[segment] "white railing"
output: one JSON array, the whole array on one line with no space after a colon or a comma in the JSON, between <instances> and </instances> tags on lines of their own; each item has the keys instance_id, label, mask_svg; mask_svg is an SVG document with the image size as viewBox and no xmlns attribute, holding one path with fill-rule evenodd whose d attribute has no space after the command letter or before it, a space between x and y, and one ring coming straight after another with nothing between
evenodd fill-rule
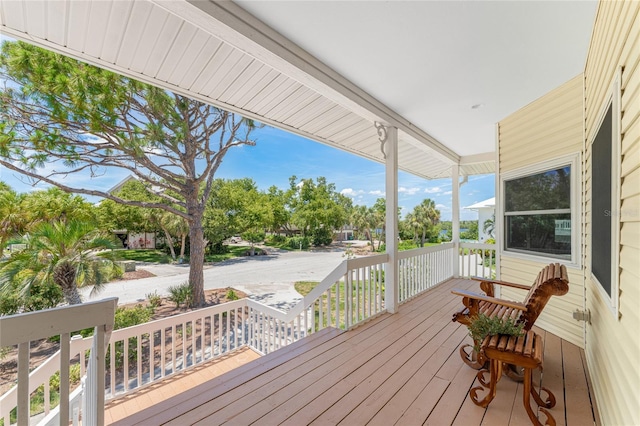
<instances>
[{"instance_id":1,"label":"white railing","mask_svg":"<svg viewBox=\"0 0 640 426\"><path fill-rule=\"evenodd\" d=\"M0 414L4 425L11 425L11 412L15 409L17 413L17 425L26 425L30 424L30 394L42 385L45 393L45 409L48 413L46 421L67 425L71 419L76 425L79 415L79 407L70 407L70 360L77 355L83 373L87 365L85 385L88 390L85 393L85 404L92 407L83 414L83 424L102 425L104 422L104 377L104 359L106 343L113 326L117 298L110 298L102 301L67 307L57 308L5 317L0 318L0 347L18 345L18 385L0 398ZM45 366L29 373L30 342L51 337L60 335L60 350L45 362ZM85 342L71 341L70 334L73 330L94 327L95 339L92 340L90 353L87 358ZM51 391L49 384L51 378L58 371L60 375L59 382L60 405L52 413L48 403ZM52 368L56 363L58 368Z\"/></svg>"},{"instance_id":2,"label":"white railing","mask_svg":"<svg viewBox=\"0 0 640 426\"><path fill-rule=\"evenodd\" d=\"M122 395L199 364L245 346L247 340L245 331L248 327L247 303L244 299L193 311L114 331L110 340L106 357L106 370L107 399Z\"/></svg>"},{"instance_id":3,"label":"white railing","mask_svg":"<svg viewBox=\"0 0 640 426\"><path fill-rule=\"evenodd\" d=\"M454 245L451 243L445 243L440 245L403 251L398 253L398 268L399 274L398 297L400 304L441 283L453 277L453 255Z\"/></svg>"},{"instance_id":4,"label":"white railing","mask_svg":"<svg viewBox=\"0 0 640 426\"><path fill-rule=\"evenodd\" d=\"M29 374L29 389L28 391L30 395L42 386L43 398L43 413L48 416L51 411L51 381L52 377L60 372L60 350L58 350ZM74 361L69 365L79 365L81 377L86 375L86 361L88 353L91 348L93 339L91 338L83 339L80 335L71 336L69 352L70 358L68 361ZM3 420L3 425L8 425L11 413L17 406L17 387L15 386L0 397L0 416ZM77 407L70 406L70 410L72 419L76 413Z\"/></svg>"},{"instance_id":5,"label":"white railing","mask_svg":"<svg viewBox=\"0 0 640 426\"><path fill-rule=\"evenodd\" d=\"M460 243L460 252L459 275L466 278L471 277L479 277L492 279L496 278L496 244L466 243Z\"/></svg>"},{"instance_id":6,"label":"white railing","mask_svg":"<svg viewBox=\"0 0 640 426\"><path fill-rule=\"evenodd\" d=\"M102 377L103 400L122 396L189 368L247 346L263 354L279 349L326 327L348 329L386 311L384 303L384 289L385 267L389 257L385 254L346 260L339 265L306 296L286 313L250 299L244 299L194 311L119 330L113 331L104 356L106 370ZM444 245L437 247L415 250L399 256L403 265L401 282L406 283L406 294L431 287L451 276L452 245ZM29 392L43 384L47 393L50 377L60 371L60 365L70 365L64 359L86 359L86 352L93 342L93 337L82 339L70 339L68 329L60 340L72 343L65 355L56 354L31 373ZM9 416L21 391L16 386L1 398L0 410L5 425L9 425ZM74 321L68 328L75 330L86 327L81 323ZM429 262L442 262L438 268L426 268ZM415 280L426 279L422 288ZM80 362L81 373L85 374L84 362ZM61 393L61 401L69 399L68 391L66 398ZM54 411L48 405L44 411Z\"/></svg>"},{"instance_id":7,"label":"white railing","mask_svg":"<svg viewBox=\"0 0 640 426\"><path fill-rule=\"evenodd\" d=\"M346 260L339 265L306 296L286 313L251 300L247 300L249 310L250 324L248 345L253 349L264 354L274 351L310 334L327 327L334 327L342 329L348 329L384 311L384 266L388 259L387 253L379 255Z\"/></svg>"}]
</instances>

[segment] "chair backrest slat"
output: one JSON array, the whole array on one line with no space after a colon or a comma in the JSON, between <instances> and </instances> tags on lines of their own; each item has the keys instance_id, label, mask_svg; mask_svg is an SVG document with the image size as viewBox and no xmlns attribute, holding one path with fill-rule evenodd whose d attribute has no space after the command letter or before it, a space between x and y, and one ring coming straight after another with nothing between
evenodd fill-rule
<instances>
[{"instance_id":1,"label":"chair backrest slat","mask_svg":"<svg viewBox=\"0 0 640 426\"><path fill-rule=\"evenodd\" d=\"M566 270L566 266L558 263L551 263L541 270L523 302L527 306L527 311L522 313L517 323L524 323L524 330L530 330L551 296L560 296L565 294L569 291L568 280L568 275Z\"/></svg>"}]
</instances>

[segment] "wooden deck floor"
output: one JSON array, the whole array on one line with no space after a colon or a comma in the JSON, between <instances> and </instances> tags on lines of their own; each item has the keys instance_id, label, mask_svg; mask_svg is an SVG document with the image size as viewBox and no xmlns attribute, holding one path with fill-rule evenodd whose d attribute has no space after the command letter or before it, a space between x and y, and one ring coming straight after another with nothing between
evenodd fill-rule
<instances>
[{"instance_id":1,"label":"wooden deck floor","mask_svg":"<svg viewBox=\"0 0 640 426\"><path fill-rule=\"evenodd\" d=\"M380 317L348 332L327 329L281 350L255 360L188 390L172 385L176 396L127 416L115 424L122 425L142 424L261 425L331 425L335 424L406 425L430 424L437 425L526 425L530 423L522 404L522 385L505 378L500 381L496 397L487 410L476 406L467 398L470 387L477 386L476 372L462 363L458 354L459 344L470 341L466 329L451 321L451 315L460 305L460 300L450 294L451 288L476 288L475 284L465 280L452 280L401 306L399 313ZM542 334L545 342L544 376L536 378L555 393L557 404L551 411L558 425L586 425L595 423L595 407L592 407L583 350L541 330L536 330Z\"/></svg>"}]
</instances>

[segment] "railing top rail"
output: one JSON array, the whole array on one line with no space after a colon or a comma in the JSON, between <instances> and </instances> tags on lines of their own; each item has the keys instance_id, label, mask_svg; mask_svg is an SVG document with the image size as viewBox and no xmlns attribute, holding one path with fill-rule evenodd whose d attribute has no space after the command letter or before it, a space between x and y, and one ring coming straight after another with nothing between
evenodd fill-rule
<instances>
[{"instance_id":1,"label":"railing top rail","mask_svg":"<svg viewBox=\"0 0 640 426\"><path fill-rule=\"evenodd\" d=\"M220 314L228 311L232 309L241 308L247 306L247 298L234 301L226 302L221 304L199 309L168 317L159 319L142 324L116 330L112 334L112 340L119 339L136 334L143 333L165 327L190 321L211 315Z\"/></svg>"},{"instance_id":2,"label":"railing top rail","mask_svg":"<svg viewBox=\"0 0 640 426\"><path fill-rule=\"evenodd\" d=\"M377 264L384 263L388 262L389 256L387 253L381 253L376 255L360 257L346 260L347 264L347 269L355 269L363 267L370 266Z\"/></svg>"},{"instance_id":3,"label":"railing top rail","mask_svg":"<svg viewBox=\"0 0 640 426\"><path fill-rule=\"evenodd\" d=\"M460 247L465 248L481 249L490 250L496 250L498 245L494 244L479 243L463 242L465 243L460 243Z\"/></svg>"},{"instance_id":4,"label":"railing top rail","mask_svg":"<svg viewBox=\"0 0 640 426\"><path fill-rule=\"evenodd\" d=\"M454 247L453 243L443 243L438 245L407 250L398 252L398 259L404 259L424 254L438 252L446 250Z\"/></svg>"},{"instance_id":5,"label":"railing top rail","mask_svg":"<svg viewBox=\"0 0 640 426\"><path fill-rule=\"evenodd\" d=\"M68 306L9 316L0 318L0 347L14 345L25 342L37 340L81 329L103 325L112 328L114 323L114 315L118 298L114 297L94 302L90 302L72 306Z\"/></svg>"}]
</instances>

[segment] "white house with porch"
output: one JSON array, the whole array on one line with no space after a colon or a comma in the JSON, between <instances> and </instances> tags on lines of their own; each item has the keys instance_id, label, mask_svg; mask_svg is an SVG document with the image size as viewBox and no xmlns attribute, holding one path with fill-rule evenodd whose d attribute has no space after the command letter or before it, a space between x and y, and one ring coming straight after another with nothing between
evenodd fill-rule
<instances>
[{"instance_id":1,"label":"white house with porch","mask_svg":"<svg viewBox=\"0 0 640 426\"><path fill-rule=\"evenodd\" d=\"M463 208L476 211L478 214L478 241L482 243L493 237L492 235L495 221L495 197L485 200L479 202ZM491 228L485 229L485 224L487 221L491 221Z\"/></svg>"},{"instance_id":2,"label":"white house with porch","mask_svg":"<svg viewBox=\"0 0 640 426\"><path fill-rule=\"evenodd\" d=\"M372 423L517 424L523 420L513 404L497 401L487 409L469 405L467 394L476 377L457 358L457 349L466 338L466 330L448 320L461 301L450 296L451 286L477 288L459 272L530 284L545 263L563 263L569 272L569 293L551 300L535 325L545 340L545 383L564 393L553 414L568 424L640 424L640 335L640 236L640 1L527 2L283 2L183 0L3 1L0 5L0 30L7 35L214 105L386 165L387 253L343 262L292 310L284 313L246 299L159 323L109 333L114 301L101 304L97 341L70 341L69 333L78 327L72 308L0 319L0 346L20 345L18 386L0 398L0 415L8 425L10 411L17 407L19 424L28 424L28 394L60 368L63 383L69 370L67 360L94 345L93 357L99 368L88 376L82 423L209 424L216 421L301 424ZM424 178L452 179L453 242L407 252L397 251L398 170ZM105 418L104 401L134 394L222 355L250 349L264 357L217 378L209 379L154 406L139 406L119 419ZM459 183L466 175L496 173L496 246L469 246L459 241ZM62 336L61 364L29 373L28 363L29 340L45 336L33 323L54 324L46 330ZM490 251L493 258L474 271L460 268L460 253L473 248ZM79 412L65 389L59 409L50 411L65 424ZM537 198L521 196L526 183L551 180ZM104 367L105 342L111 354L124 347L125 357ZM501 297L522 301L524 290L503 291ZM503 380L512 402L522 389ZM149 336L173 343L156 347L148 342ZM209 328L214 334L181 333ZM561 198L543 197L560 188ZM95 325L84 311L84 325Z\"/></svg>"}]
</instances>

